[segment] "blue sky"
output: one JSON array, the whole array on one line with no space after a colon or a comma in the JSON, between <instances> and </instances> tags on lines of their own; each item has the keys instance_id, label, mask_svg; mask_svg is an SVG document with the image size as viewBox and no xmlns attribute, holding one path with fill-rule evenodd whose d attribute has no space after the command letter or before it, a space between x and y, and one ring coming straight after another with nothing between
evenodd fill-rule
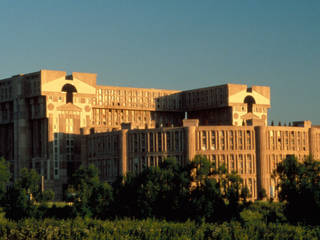
<instances>
[{"instance_id":1,"label":"blue sky","mask_svg":"<svg viewBox=\"0 0 320 240\"><path fill-rule=\"evenodd\" d=\"M228 83L238 83L252 85L267 85L271 87L272 105L269 115L269 120L286 122L307 119L316 124L320 124L319 97L320 81L320 0L303 1L299 0L262 1L256 0L200 1L192 0L163 0L159 1L145 0L84 1L36 0L28 1L0 0L0 79L19 73L26 73L46 69L63 70L69 72L93 72L98 74L98 84L184 90Z\"/></svg>"}]
</instances>

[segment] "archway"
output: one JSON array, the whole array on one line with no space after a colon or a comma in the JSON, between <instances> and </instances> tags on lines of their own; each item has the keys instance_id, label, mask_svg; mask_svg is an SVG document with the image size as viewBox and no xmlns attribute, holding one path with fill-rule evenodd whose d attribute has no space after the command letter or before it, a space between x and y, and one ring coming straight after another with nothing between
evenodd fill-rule
<instances>
[{"instance_id":1,"label":"archway","mask_svg":"<svg viewBox=\"0 0 320 240\"><path fill-rule=\"evenodd\" d=\"M67 93L66 98L66 103L73 103L73 93L78 91L76 89L73 85L69 84L65 84L62 88L62 90L60 91L65 92Z\"/></svg>"},{"instance_id":2,"label":"archway","mask_svg":"<svg viewBox=\"0 0 320 240\"><path fill-rule=\"evenodd\" d=\"M253 104L255 104L255 101L253 97L252 96L248 96L244 99L244 103L248 104L247 105L248 111L246 112L249 112L247 113L252 112L253 108Z\"/></svg>"}]
</instances>

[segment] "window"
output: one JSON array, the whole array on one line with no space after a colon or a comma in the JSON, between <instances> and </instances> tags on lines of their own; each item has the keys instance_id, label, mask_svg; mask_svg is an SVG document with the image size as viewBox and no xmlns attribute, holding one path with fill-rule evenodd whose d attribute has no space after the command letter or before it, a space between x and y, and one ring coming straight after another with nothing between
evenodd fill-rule
<instances>
[{"instance_id":1,"label":"window","mask_svg":"<svg viewBox=\"0 0 320 240\"><path fill-rule=\"evenodd\" d=\"M234 148L234 142L233 131L229 131L229 145L231 150L235 149Z\"/></svg>"},{"instance_id":2,"label":"window","mask_svg":"<svg viewBox=\"0 0 320 240\"><path fill-rule=\"evenodd\" d=\"M253 104L255 104L255 101L253 97L252 96L248 96L244 99L244 103L247 104L248 113L252 112L253 110Z\"/></svg>"},{"instance_id":3,"label":"window","mask_svg":"<svg viewBox=\"0 0 320 240\"><path fill-rule=\"evenodd\" d=\"M179 133L177 130L175 133L175 151L179 151L180 146L179 141Z\"/></svg>"},{"instance_id":4,"label":"window","mask_svg":"<svg viewBox=\"0 0 320 240\"><path fill-rule=\"evenodd\" d=\"M216 155L212 155L212 162L214 165L217 170L217 168L218 166L216 160Z\"/></svg>"},{"instance_id":5,"label":"window","mask_svg":"<svg viewBox=\"0 0 320 240\"><path fill-rule=\"evenodd\" d=\"M238 146L240 150L242 150L243 144L243 135L242 131L240 131L238 132L239 142L239 146Z\"/></svg>"},{"instance_id":6,"label":"window","mask_svg":"<svg viewBox=\"0 0 320 240\"><path fill-rule=\"evenodd\" d=\"M251 146L252 148L251 143L251 132L249 131L247 131L247 149L252 149Z\"/></svg>"},{"instance_id":7,"label":"window","mask_svg":"<svg viewBox=\"0 0 320 240\"><path fill-rule=\"evenodd\" d=\"M64 92L66 92L66 103L73 103L73 93L78 91L76 89L73 85L69 84L65 84L62 89L61 91ZM59 99L60 101L60 98Z\"/></svg>"},{"instance_id":8,"label":"window","mask_svg":"<svg viewBox=\"0 0 320 240\"><path fill-rule=\"evenodd\" d=\"M243 174L244 173L244 169L243 156L241 155L238 156L239 164L239 170L240 174Z\"/></svg>"},{"instance_id":9,"label":"window","mask_svg":"<svg viewBox=\"0 0 320 240\"><path fill-rule=\"evenodd\" d=\"M225 150L225 138L224 131L219 131L219 138L220 136L219 143L219 147L220 145L219 149L224 150Z\"/></svg>"},{"instance_id":10,"label":"window","mask_svg":"<svg viewBox=\"0 0 320 240\"><path fill-rule=\"evenodd\" d=\"M141 134L141 151L144 152L145 152L145 146L146 148L145 144L146 146L145 138L145 134Z\"/></svg>"},{"instance_id":11,"label":"window","mask_svg":"<svg viewBox=\"0 0 320 240\"><path fill-rule=\"evenodd\" d=\"M234 155L230 155L229 160L230 171L233 172L231 171L235 171L235 166Z\"/></svg>"},{"instance_id":12,"label":"window","mask_svg":"<svg viewBox=\"0 0 320 240\"><path fill-rule=\"evenodd\" d=\"M162 150L162 136L160 132L158 134L158 151L161 152Z\"/></svg>"},{"instance_id":13,"label":"window","mask_svg":"<svg viewBox=\"0 0 320 240\"><path fill-rule=\"evenodd\" d=\"M248 187L249 193L252 198L253 195L253 187L252 180L250 177L248 180Z\"/></svg>"},{"instance_id":14,"label":"window","mask_svg":"<svg viewBox=\"0 0 320 240\"><path fill-rule=\"evenodd\" d=\"M207 138L206 131L202 131L202 135L201 148L202 150L206 150L207 148Z\"/></svg>"},{"instance_id":15,"label":"window","mask_svg":"<svg viewBox=\"0 0 320 240\"><path fill-rule=\"evenodd\" d=\"M73 126L74 122L73 124L73 119L68 119L67 117L66 122L66 132L68 133L72 133L73 131Z\"/></svg>"},{"instance_id":16,"label":"window","mask_svg":"<svg viewBox=\"0 0 320 240\"><path fill-rule=\"evenodd\" d=\"M170 132L168 132L166 133L167 143L167 151L170 151L171 149L171 136Z\"/></svg>"},{"instance_id":17,"label":"window","mask_svg":"<svg viewBox=\"0 0 320 240\"><path fill-rule=\"evenodd\" d=\"M216 148L216 136L215 131L211 131L211 150L215 150Z\"/></svg>"},{"instance_id":18,"label":"window","mask_svg":"<svg viewBox=\"0 0 320 240\"><path fill-rule=\"evenodd\" d=\"M219 166L225 166L227 169L227 166L225 160L225 155L221 155L220 157Z\"/></svg>"},{"instance_id":19,"label":"window","mask_svg":"<svg viewBox=\"0 0 320 240\"><path fill-rule=\"evenodd\" d=\"M149 141L150 145L150 152L154 152L154 134L152 133L150 133L149 137L150 137Z\"/></svg>"},{"instance_id":20,"label":"window","mask_svg":"<svg viewBox=\"0 0 320 240\"><path fill-rule=\"evenodd\" d=\"M137 134L134 134L133 136L133 140L134 152L137 152L138 150L138 138Z\"/></svg>"},{"instance_id":21,"label":"window","mask_svg":"<svg viewBox=\"0 0 320 240\"><path fill-rule=\"evenodd\" d=\"M247 167L248 171L248 174L252 174L253 172L252 161L252 157L249 153L247 156L248 169Z\"/></svg>"}]
</instances>

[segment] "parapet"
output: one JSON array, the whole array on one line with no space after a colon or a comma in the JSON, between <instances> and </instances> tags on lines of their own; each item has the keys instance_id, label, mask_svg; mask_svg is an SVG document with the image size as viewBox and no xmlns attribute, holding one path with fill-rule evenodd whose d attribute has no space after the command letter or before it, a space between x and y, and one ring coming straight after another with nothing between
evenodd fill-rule
<instances>
[{"instance_id":1,"label":"parapet","mask_svg":"<svg viewBox=\"0 0 320 240\"><path fill-rule=\"evenodd\" d=\"M304 127L311 128L312 124L313 123L309 120L306 120L302 121L295 121L293 122L293 126L300 127Z\"/></svg>"},{"instance_id":2,"label":"parapet","mask_svg":"<svg viewBox=\"0 0 320 240\"><path fill-rule=\"evenodd\" d=\"M199 125L199 120L197 119L183 119L183 127L192 127L190 126L198 127Z\"/></svg>"}]
</instances>

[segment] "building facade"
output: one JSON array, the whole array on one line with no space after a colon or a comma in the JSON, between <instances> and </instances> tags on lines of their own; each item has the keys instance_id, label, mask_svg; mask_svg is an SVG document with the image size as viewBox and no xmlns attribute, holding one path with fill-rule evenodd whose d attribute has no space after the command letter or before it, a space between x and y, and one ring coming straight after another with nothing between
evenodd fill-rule
<instances>
[{"instance_id":1,"label":"building facade","mask_svg":"<svg viewBox=\"0 0 320 240\"><path fill-rule=\"evenodd\" d=\"M193 159L196 154L205 155L217 165L224 163L229 171L237 170L250 190L253 199L257 198L259 192L263 187L271 198L275 196L274 181L271 177L272 172L278 162L285 158L286 154L295 154L301 159L310 154L316 158L320 158L320 128L311 126L310 122L296 122L293 127L268 126L268 110L270 106L270 88L265 86L253 86L249 89L246 85L229 84L185 91L105 86L96 85L96 74L75 72L68 76L64 71L40 70L39 72L17 75L0 81L0 155L5 157L11 164L11 168L14 178L18 177L20 171L23 167L36 169L45 179L45 187L55 190L57 198L62 198L70 177L81 164L95 164L98 168L101 179L111 182L118 176L134 171L141 171L144 167L155 166L166 157L175 156L181 165Z\"/></svg>"},{"instance_id":2,"label":"building facade","mask_svg":"<svg viewBox=\"0 0 320 240\"><path fill-rule=\"evenodd\" d=\"M311 126L310 121L296 122L291 127L281 126L200 126L199 120L185 119L182 127L166 127L151 129L130 129L125 125L123 130L101 133L93 133L87 136L88 162L98 167L100 178L111 183L120 175L124 175L128 172L141 172L145 167L156 166L166 157L175 157L182 166L198 155L204 155L217 167L224 164L228 172L237 172L250 191L251 199L257 199L260 191L264 189L268 197L276 198L276 180L271 177L278 163L285 159L287 155L295 155L301 161L310 154L318 160L320 156L320 128Z\"/></svg>"}]
</instances>

